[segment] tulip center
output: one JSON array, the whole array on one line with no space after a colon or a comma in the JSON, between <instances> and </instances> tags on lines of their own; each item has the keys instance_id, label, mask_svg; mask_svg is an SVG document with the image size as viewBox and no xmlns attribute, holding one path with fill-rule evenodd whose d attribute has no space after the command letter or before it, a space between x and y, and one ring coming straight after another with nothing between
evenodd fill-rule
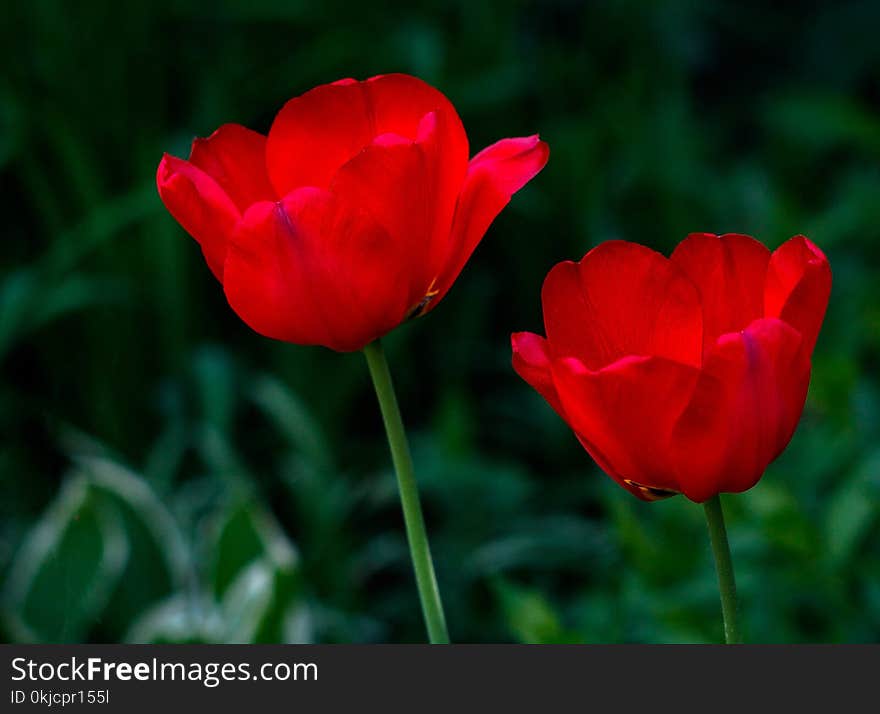
<instances>
[{"instance_id":1,"label":"tulip center","mask_svg":"<svg viewBox=\"0 0 880 714\"><path fill-rule=\"evenodd\" d=\"M665 499L679 494L679 492L674 490L652 487L643 485L628 479L624 479L624 483L638 491L646 500L653 501Z\"/></svg>"},{"instance_id":2,"label":"tulip center","mask_svg":"<svg viewBox=\"0 0 880 714\"><path fill-rule=\"evenodd\" d=\"M423 316L429 304L433 299L438 294L439 290L435 288L436 278L429 287L425 295L418 304L415 305L410 311L406 319L413 319Z\"/></svg>"}]
</instances>

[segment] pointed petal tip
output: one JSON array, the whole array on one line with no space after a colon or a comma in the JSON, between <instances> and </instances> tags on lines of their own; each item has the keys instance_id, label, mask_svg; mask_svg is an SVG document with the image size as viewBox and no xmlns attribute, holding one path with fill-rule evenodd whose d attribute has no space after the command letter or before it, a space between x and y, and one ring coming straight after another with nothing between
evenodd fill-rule
<instances>
[{"instance_id":1,"label":"pointed petal tip","mask_svg":"<svg viewBox=\"0 0 880 714\"><path fill-rule=\"evenodd\" d=\"M531 364L548 363L549 359L547 353L547 343L545 338L538 334L526 331L511 333L511 347L513 351L514 360L520 358Z\"/></svg>"},{"instance_id":2,"label":"pointed petal tip","mask_svg":"<svg viewBox=\"0 0 880 714\"><path fill-rule=\"evenodd\" d=\"M547 148L549 151L549 147L545 142L541 140L539 132L521 138L523 145L523 150L528 150L533 149L540 144Z\"/></svg>"},{"instance_id":3,"label":"pointed petal tip","mask_svg":"<svg viewBox=\"0 0 880 714\"><path fill-rule=\"evenodd\" d=\"M830 265L823 251L805 236L797 235L780 245L771 256L765 288L765 307L767 316L779 317L797 329L803 334L807 351L811 353L822 326L832 287L833 277Z\"/></svg>"},{"instance_id":4,"label":"pointed petal tip","mask_svg":"<svg viewBox=\"0 0 880 714\"><path fill-rule=\"evenodd\" d=\"M511 333L510 338L511 347L514 351L518 351L521 343L526 339L528 339L528 336L535 334L525 331L521 331L517 332Z\"/></svg>"},{"instance_id":5,"label":"pointed petal tip","mask_svg":"<svg viewBox=\"0 0 880 714\"><path fill-rule=\"evenodd\" d=\"M512 354L512 365L515 372L544 398L551 407L565 420L564 413L552 374L552 361L547 340L540 335L529 332L519 332L511 334Z\"/></svg>"},{"instance_id":6,"label":"pointed petal tip","mask_svg":"<svg viewBox=\"0 0 880 714\"><path fill-rule=\"evenodd\" d=\"M797 234L789 239L786 243L799 243L810 252L814 256L813 260L827 263L827 257L820 247L805 235L801 234Z\"/></svg>"},{"instance_id":7,"label":"pointed petal tip","mask_svg":"<svg viewBox=\"0 0 880 714\"><path fill-rule=\"evenodd\" d=\"M523 138L523 145L518 157L526 157L530 155L535 167L534 176L543 169L549 159L550 149L549 144L541 139L539 134L534 134Z\"/></svg>"},{"instance_id":8,"label":"pointed petal tip","mask_svg":"<svg viewBox=\"0 0 880 714\"><path fill-rule=\"evenodd\" d=\"M156 180L160 194L172 184L179 177L182 165L188 163L184 160L172 155L164 151L162 157L157 167Z\"/></svg>"},{"instance_id":9,"label":"pointed petal tip","mask_svg":"<svg viewBox=\"0 0 880 714\"><path fill-rule=\"evenodd\" d=\"M168 172L168 168L167 166L169 155L167 152L163 152L160 162L158 163L156 175L157 187L161 187L162 183L163 183Z\"/></svg>"}]
</instances>

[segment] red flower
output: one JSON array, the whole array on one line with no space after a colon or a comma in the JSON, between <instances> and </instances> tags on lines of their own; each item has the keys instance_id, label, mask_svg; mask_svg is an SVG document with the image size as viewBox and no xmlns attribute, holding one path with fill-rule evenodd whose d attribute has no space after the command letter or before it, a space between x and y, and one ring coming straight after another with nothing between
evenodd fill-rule
<instances>
[{"instance_id":1,"label":"red flower","mask_svg":"<svg viewBox=\"0 0 880 714\"><path fill-rule=\"evenodd\" d=\"M375 77L361 82L349 79L318 87L288 102L277 115L267 137L235 124L224 125L206 139L195 139L188 162L165 154L156 173L159 193L168 210L199 243L210 268L223 285L229 304L250 327L268 337L300 344L320 344L339 351L358 350L409 318L429 311L443 298L494 218L516 192L545 166L549 148L535 136L500 140L468 161L468 139L454 107L440 92L414 77L399 74Z\"/></svg>"},{"instance_id":2,"label":"red flower","mask_svg":"<svg viewBox=\"0 0 880 714\"><path fill-rule=\"evenodd\" d=\"M541 290L547 339L527 332L512 335L514 369L561 415L602 469L636 496L649 501L679 492L699 503L721 492L739 492L751 488L790 441L802 412L810 376L812 351L820 329L831 288L831 272L824 254L804 236L793 237L773 253L749 236L692 234L667 258L641 245L620 241L605 242L589 252L579 263L563 262L551 269Z\"/></svg>"}]
</instances>

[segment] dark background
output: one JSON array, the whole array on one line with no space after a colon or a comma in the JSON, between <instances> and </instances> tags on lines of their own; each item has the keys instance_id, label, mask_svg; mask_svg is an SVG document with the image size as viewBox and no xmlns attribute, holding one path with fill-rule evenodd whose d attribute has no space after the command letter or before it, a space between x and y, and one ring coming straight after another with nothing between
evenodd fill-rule
<instances>
[{"instance_id":1,"label":"dark background","mask_svg":"<svg viewBox=\"0 0 880 714\"><path fill-rule=\"evenodd\" d=\"M761 642L859 642L880 640L880 383L880 167L880 4L873 2L475 2L471 0L390 4L256 0L244 2L99 2L6 2L0 35L0 206L3 212L0 272L0 636L7 641L271 642L422 641L424 637L387 448L363 358L272 342L251 332L231 312L195 245L165 211L155 191L154 172L163 151L186 157L190 140L232 120L265 132L282 103L319 83L392 71L413 72L447 93L463 117L474 151L502 137L540 133L552 148L549 165L501 214L440 309L390 335L386 346L408 425L452 637L458 641L585 642L704 642L722 637L717 592L701 509L680 497L650 505L635 500L599 472L559 418L510 368L509 333L541 329L539 286L551 266L609 238L627 238L667 252L690 231L748 232L773 247L797 232L810 236L829 256L835 281L803 420L789 448L751 492L726 498L746 639Z\"/></svg>"}]
</instances>

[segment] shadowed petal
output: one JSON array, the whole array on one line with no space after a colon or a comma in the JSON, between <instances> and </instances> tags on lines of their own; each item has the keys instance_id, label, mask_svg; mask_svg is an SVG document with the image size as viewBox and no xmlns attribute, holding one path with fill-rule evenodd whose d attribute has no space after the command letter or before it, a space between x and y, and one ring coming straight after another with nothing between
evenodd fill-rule
<instances>
[{"instance_id":1,"label":"shadowed petal","mask_svg":"<svg viewBox=\"0 0 880 714\"><path fill-rule=\"evenodd\" d=\"M435 282L436 296L426 307L425 313L433 308L445 296L494 219L509 202L512 195L532 179L545 165L549 156L549 147L535 136L502 140L481 151L470 162L455 212L451 234L442 258L443 264Z\"/></svg>"},{"instance_id":2,"label":"shadowed petal","mask_svg":"<svg viewBox=\"0 0 880 714\"><path fill-rule=\"evenodd\" d=\"M778 317L799 331L803 335L805 351L811 355L822 324L830 294L832 279L830 266L823 252L804 236L796 236L783 244L772 255L767 273L764 297L765 301L765 314L769 317Z\"/></svg>"},{"instance_id":3,"label":"shadowed petal","mask_svg":"<svg viewBox=\"0 0 880 714\"><path fill-rule=\"evenodd\" d=\"M552 366L555 385L568 422L590 452L598 454L597 463L615 480L640 498L651 500L652 492L680 491L669 449L672 430L688 403L698 376L697 368L659 357L630 357L622 359L598 371L592 371L577 359L569 358L554 361Z\"/></svg>"},{"instance_id":4,"label":"shadowed petal","mask_svg":"<svg viewBox=\"0 0 880 714\"><path fill-rule=\"evenodd\" d=\"M703 336L704 354L713 348L719 335L743 329L753 321L764 316L764 285L770 253L764 245L749 236L734 234L720 236L694 233L690 235L676 247L671 258L688 276L698 288L703 309Z\"/></svg>"},{"instance_id":5,"label":"shadowed petal","mask_svg":"<svg viewBox=\"0 0 880 714\"><path fill-rule=\"evenodd\" d=\"M552 359L546 339L534 333L521 332L513 334L511 340L513 352L513 366L518 375L537 391L557 413L568 424L568 418L563 407L553 378ZM616 480L640 497L644 497L644 493L628 487L600 450L585 437L576 433L578 440L602 469Z\"/></svg>"},{"instance_id":6,"label":"shadowed petal","mask_svg":"<svg viewBox=\"0 0 880 714\"><path fill-rule=\"evenodd\" d=\"M517 374L536 390L562 418L566 419L553 379L551 367L551 358L547 341L539 335L527 332L519 332L511 335L511 342L513 353L512 363Z\"/></svg>"},{"instance_id":7,"label":"shadowed petal","mask_svg":"<svg viewBox=\"0 0 880 714\"><path fill-rule=\"evenodd\" d=\"M298 344L320 344L338 351L358 350L396 326L405 316L406 308L397 285L402 278L394 243L383 228L365 212L348 206L340 199L325 190L301 187L277 203L265 202L256 204L247 211L233 237L226 265L224 285L229 304L250 327L268 337Z\"/></svg>"},{"instance_id":8,"label":"shadowed petal","mask_svg":"<svg viewBox=\"0 0 880 714\"><path fill-rule=\"evenodd\" d=\"M327 187L338 170L379 135L392 133L411 140L416 138L420 121L427 114L433 111L443 114L455 136L450 152L463 147L465 160L468 152L466 135L460 120L451 103L442 93L417 78L399 74L377 76L362 82L349 79L317 87L289 101L278 114L270 130L266 149L269 177L279 195L284 195L296 187L307 186Z\"/></svg>"},{"instance_id":9,"label":"shadowed petal","mask_svg":"<svg viewBox=\"0 0 880 714\"><path fill-rule=\"evenodd\" d=\"M467 167L466 146L453 146L457 132L444 114L430 112L422 118L415 141L393 134L380 135L373 143L340 169L331 183L330 191L344 198L349 205L359 206L371 214L396 242L400 262L409 266L406 282L410 307L415 308L425 297L438 270L439 258L447 243L457 198Z\"/></svg>"},{"instance_id":10,"label":"shadowed petal","mask_svg":"<svg viewBox=\"0 0 880 714\"><path fill-rule=\"evenodd\" d=\"M207 263L217 279L222 281L228 242L240 217L238 208L216 181L203 171L184 160L165 154L157 169L157 188L163 202L170 213L187 232L200 244Z\"/></svg>"},{"instance_id":11,"label":"shadowed petal","mask_svg":"<svg viewBox=\"0 0 880 714\"><path fill-rule=\"evenodd\" d=\"M189 161L214 179L242 213L252 204L262 200L274 200L276 196L269 182L265 162L265 150L266 138L260 134L237 124L225 124L208 137L194 140Z\"/></svg>"},{"instance_id":12,"label":"shadowed petal","mask_svg":"<svg viewBox=\"0 0 880 714\"><path fill-rule=\"evenodd\" d=\"M579 263L565 262L556 265L547 276L542 291L545 327L555 355L576 357L592 370L597 370L629 355L650 355L698 366L701 360L702 334L701 310L696 289L680 269L660 254L641 245L622 241L608 241L591 250Z\"/></svg>"},{"instance_id":13,"label":"shadowed petal","mask_svg":"<svg viewBox=\"0 0 880 714\"><path fill-rule=\"evenodd\" d=\"M764 318L754 322L743 331L723 335L709 354L690 403L673 432L672 446L682 492L692 500L701 502L720 492L740 492L752 487L760 478L769 463L781 453L792 437L803 408L810 376L809 354L804 351L800 333L776 318Z\"/></svg>"}]
</instances>

